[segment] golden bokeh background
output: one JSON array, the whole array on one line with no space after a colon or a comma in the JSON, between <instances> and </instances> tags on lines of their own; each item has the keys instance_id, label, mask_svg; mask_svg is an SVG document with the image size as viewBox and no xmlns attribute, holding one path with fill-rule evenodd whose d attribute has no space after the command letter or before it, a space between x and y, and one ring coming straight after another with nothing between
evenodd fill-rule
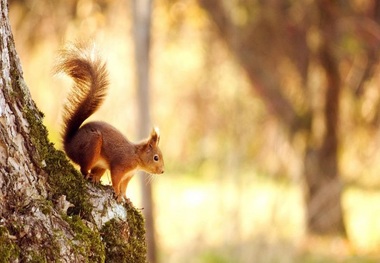
<instances>
[{"instance_id":1,"label":"golden bokeh background","mask_svg":"<svg viewBox=\"0 0 380 263\"><path fill-rule=\"evenodd\" d=\"M151 34L151 122L160 128L161 144L167 166L164 174L145 181L152 184L155 208L156 230L159 262L167 263L288 262L378 262L380 258L380 133L376 122L379 112L380 88L379 67L375 67L376 73L364 83L363 95L357 100L347 89L342 89L340 127L339 165L344 186L342 202L348 239L337 236L312 237L307 234L305 220L304 187L302 150L305 142L300 134L290 140L287 132L253 89L245 71L218 35L208 15L195 0L162 0L154 1ZM61 123L61 110L71 83L67 78L53 75L52 70L58 51L66 42L81 39L92 39L107 62L111 81L109 93L102 107L91 119L105 120L115 126L133 141L137 140L136 86L131 11L130 1L102 0L19 0L10 2L10 19L26 82L40 110L45 113L45 124L48 128L51 140L61 149L59 134ZM296 70L290 62L285 61L275 69L284 73L281 82L297 108L302 108L305 102L301 93L302 84ZM323 74L317 66L312 65L309 70L314 93L311 101L319 107ZM366 64L366 58L354 38L346 41L356 65ZM135 177L131 182L127 194L136 207L141 207L140 181ZM250 17L238 7L250 1L230 1L231 11L237 22L243 23ZM342 59L340 70L346 81L355 78L349 64ZM374 1L348 1L351 5L363 10ZM317 32L309 32L310 45L319 41ZM259 1L251 1L252 7L259 9ZM316 129L323 129L316 118ZM265 45L271 45L270 40L262 39ZM379 24L370 24L378 30Z\"/></svg>"}]
</instances>

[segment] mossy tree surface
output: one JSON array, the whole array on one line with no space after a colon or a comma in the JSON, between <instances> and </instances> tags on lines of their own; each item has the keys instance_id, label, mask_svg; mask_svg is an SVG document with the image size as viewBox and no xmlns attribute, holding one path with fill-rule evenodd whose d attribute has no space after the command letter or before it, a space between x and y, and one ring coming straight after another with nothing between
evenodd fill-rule
<instances>
[{"instance_id":1,"label":"mossy tree surface","mask_svg":"<svg viewBox=\"0 0 380 263\"><path fill-rule=\"evenodd\" d=\"M36 107L24 82L20 62L16 52L12 33L9 25L7 0L0 0L1 23L0 28L0 50L1 54L0 67L0 176L0 262L127 262L126 259L120 261L120 255L126 258L134 258L133 262L146 262L146 249L143 224L143 219L139 212L128 204L117 204L114 199L112 189L93 185L85 180L68 161L63 152L56 150L47 138L47 132L42 123L42 114ZM119 251L116 255L109 251Z\"/></svg>"}]
</instances>

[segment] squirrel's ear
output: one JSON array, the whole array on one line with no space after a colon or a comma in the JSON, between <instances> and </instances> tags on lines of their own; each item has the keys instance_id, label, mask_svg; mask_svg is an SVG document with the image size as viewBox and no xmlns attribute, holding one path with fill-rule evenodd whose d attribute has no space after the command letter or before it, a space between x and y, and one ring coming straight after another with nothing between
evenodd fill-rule
<instances>
[{"instance_id":1,"label":"squirrel's ear","mask_svg":"<svg viewBox=\"0 0 380 263\"><path fill-rule=\"evenodd\" d=\"M158 145L160 138L159 130L156 126L152 131L150 136L150 140L149 140L151 145L154 146L158 146Z\"/></svg>"}]
</instances>

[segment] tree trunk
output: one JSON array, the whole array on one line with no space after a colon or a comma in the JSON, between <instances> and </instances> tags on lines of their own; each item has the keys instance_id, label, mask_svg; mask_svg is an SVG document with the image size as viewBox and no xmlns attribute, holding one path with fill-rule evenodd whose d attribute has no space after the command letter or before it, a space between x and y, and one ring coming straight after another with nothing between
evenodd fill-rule
<instances>
[{"instance_id":1,"label":"tree trunk","mask_svg":"<svg viewBox=\"0 0 380 263\"><path fill-rule=\"evenodd\" d=\"M32 99L25 83L19 59L16 52L13 37L9 24L7 0L0 0L1 15L0 34L1 71L0 76L0 211L0 262L146 262L146 254L143 221L141 214L128 204L117 204L113 197L113 192L110 187L96 186L84 180L68 161L63 152L57 151L47 138L47 132L42 123L42 116Z\"/></svg>"},{"instance_id":2,"label":"tree trunk","mask_svg":"<svg viewBox=\"0 0 380 263\"><path fill-rule=\"evenodd\" d=\"M149 81L150 75L149 70L150 38L151 15L152 11L152 0L134 0L132 2L134 35L135 57L135 61L137 77L137 89L138 111L138 120L139 138L145 138L149 134L151 126L149 100ZM151 263L157 263L154 215L154 204L152 196L152 185L146 183L146 178L148 175L144 172L140 172L140 182L142 193L142 198L143 212L145 220L146 234L148 253L148 261Z\"/></svg>"},{"instance_id":3,"label":"tree trunk","mask_svg":"<svg viewBox=\"0 0 380 263\"><path fill-rule=\"evenodd\" d=\"M343 215L341 203L341 197L343 186L340 180L338 170L326 168L332 164L331 157L328 157L324 152L319 149L314 149L308 148L305 154L305 168L304 172L306 181L306 222L309 233L316 234L332 234L345 235L346 233L343 219ZM334 154L333 152L328 154Z\"/></svg>"},{"instance_id":4,"label":"tree trunk","mask_svg":"<svg viewBox=\"0 0 380 263\"><path fill-rule=\"evenodd\" d=\"M335 5L329 1L318 1L318 8L321 15L320 22L320 27L322 31L322 43L319 49L318 58L321 66L325 73L325 91L324 122L325 132L322 143L318 148L315 143L309 142L305 154L305 177L307 184L307 222L308 228L312 233L323 234L339 234L346 235L341 204L341 197L343 186L340 179L338 161L338 147L339 143L338 136L339 112L341 83L337 60L334 59L332 48L335 31L335 23L338 15L334 13Z\"/></svg>"}]
</instances>

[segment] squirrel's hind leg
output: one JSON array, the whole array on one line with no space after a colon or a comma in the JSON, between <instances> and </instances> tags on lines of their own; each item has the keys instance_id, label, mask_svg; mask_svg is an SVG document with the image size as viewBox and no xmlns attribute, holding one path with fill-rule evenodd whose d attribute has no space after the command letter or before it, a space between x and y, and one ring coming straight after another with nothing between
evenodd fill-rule
<instances>
[{"instance_id":1,"label":"squirrel's hind leg","mask_svg":"<svg viewBox=\"0 0 380 263\"><path fill-rule=\"evenodd\" d=\"M83 146L81 158L79 163L81 168L81 172L85 177L87 179L92 176L90 170L92 170L96 166L98 162L102 160L101 156L101 152L102 144L103 142L101 133L96 131L91 131L91 133L87 135L90 136L90 137L85 145Z\"/></svg>"}]
</instances>

